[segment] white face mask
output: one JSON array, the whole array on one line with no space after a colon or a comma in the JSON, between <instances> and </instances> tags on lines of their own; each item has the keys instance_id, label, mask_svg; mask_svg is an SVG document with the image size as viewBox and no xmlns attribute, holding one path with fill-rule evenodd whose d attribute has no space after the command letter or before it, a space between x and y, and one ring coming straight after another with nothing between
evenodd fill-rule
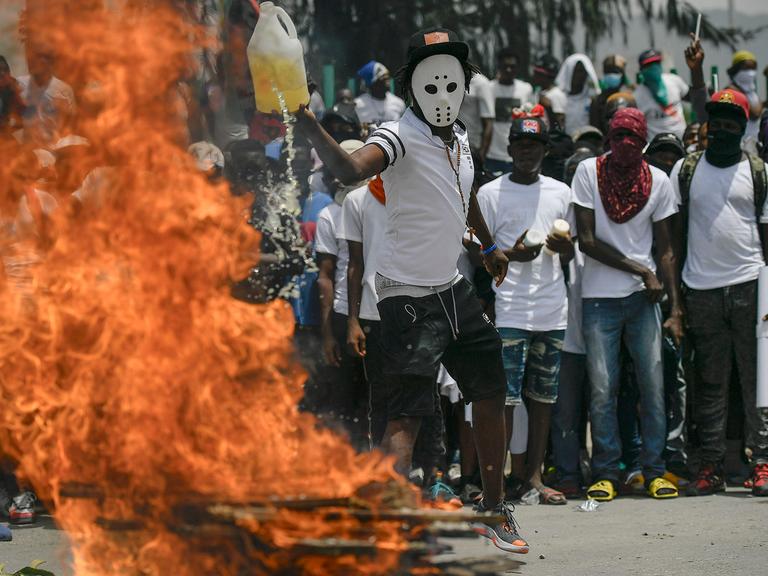
<instances>
[{"instance_id":1,"label":"white face mask","mask_svg":"<svg viewBox=\"0 0 768 576\"><path fill-rule=\"evenodd\" d=\"M461 64L457 58L451 55L439 54L424 59L418 64L413 72L411 86L414 97L428 123L436 127L450 126L457 118L465 93L465 84L466 78Z\"/></svg>"},{"instance_id":2,"label":"white face mask","mask_svg":"<svg viewBox=\"0 0 768 576\"><path fill-rule=\"evenodd\" d=\"M757 92L757 70L741 70L733 76L733 81L743 90L748 93Z\"/></svg>"}]
</instances>

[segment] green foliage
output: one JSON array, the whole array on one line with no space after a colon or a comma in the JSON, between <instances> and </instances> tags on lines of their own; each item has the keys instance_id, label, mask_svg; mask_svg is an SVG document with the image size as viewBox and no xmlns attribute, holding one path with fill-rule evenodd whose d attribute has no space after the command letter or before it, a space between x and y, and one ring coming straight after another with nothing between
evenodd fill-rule
<instances>
[{"instance_id":1,"label":"green foliage","mask_svg":"<svg viewBox=\"0 0 768 576\"><path fill-rule=\"evenodd\" d=\"M695 28L697 10L687 2L680 0L391 0L384 2L365 0L284 0L283 4L296 19L300 33L309 39L313 60L323 64L334 63L341 76L352 76L358 67L373 58L381 61L393 70L402 64L409 36L416 30L432 25L442 25L455 30L471 44L473 60L489 74L495 69L494 56L498 49L509 45L520 54L522 68L527 69L532 59L543 53L554 53L556 46L560 47L561 58L575 51L574 24L581 21L584 31L583 46L586 53L591 55L600 39L611 36L616 28L626 40L628 27L634 19L641 18L647 22L663 22L669 30L685 36ZM749 34L743 31L718 29L705 17L702 22L702 38L715 44L724 43L730 46ZM649 46L655 41L649 25Z\"/></svg>"},{"instance_id":2,"label":"green foliage","mask_svg":"<svg viewBox=\"0 0 768 576\"><path fill-rule=\"evenodd\" d=\"M25 567L13 573L7 572L6 573L4 564L0 564L0 576L55 576L54 573L40 568L45 562L41 560L35 560L27 567Z\"/></svg>"}]
</instances>

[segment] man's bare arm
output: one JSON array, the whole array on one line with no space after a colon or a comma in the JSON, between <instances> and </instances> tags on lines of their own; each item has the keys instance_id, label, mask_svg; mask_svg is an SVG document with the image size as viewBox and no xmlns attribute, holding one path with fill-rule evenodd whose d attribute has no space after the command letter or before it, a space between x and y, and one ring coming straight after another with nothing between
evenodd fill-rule
<instances>
[{"instance_id":1,"label":"man's bare arm","mask_svg":"<svg viewBox=\"0 0 768 576\"><path fill-rule=\"evenodd\" d=\"M374 145L367 145L350 155L342 149L338 143L326 132L317 120L313 113L306 108L301 108L297 114L298 125L303 129L305 134L312 144L320 158L336 178L345 184L353 184L373 177L385 170L387 166L387 158L382 149Z\"/></svg>"}]
</instances>

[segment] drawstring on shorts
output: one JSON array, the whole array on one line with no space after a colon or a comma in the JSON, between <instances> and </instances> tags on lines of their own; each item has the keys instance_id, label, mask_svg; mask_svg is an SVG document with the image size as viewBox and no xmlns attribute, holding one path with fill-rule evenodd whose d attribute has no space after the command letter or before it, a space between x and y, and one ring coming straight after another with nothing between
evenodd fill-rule
<instances>
[{"instance_id":1,"label":"drawstring on shorts","mask_svg":"<svg viewBox=\"0 0 768 576\"><path fill-rule=\"evenodd\" d=\"M450 316L441 296L440 292L435 289L435 292L438 298L445 313L447 319L451 328L453 339L457 341L459 334L458 317L457 312L456 301L454 291L454 286L452 283L450 289L453 302L454 321L452 323Z\"/></svg>"}]
</instances>

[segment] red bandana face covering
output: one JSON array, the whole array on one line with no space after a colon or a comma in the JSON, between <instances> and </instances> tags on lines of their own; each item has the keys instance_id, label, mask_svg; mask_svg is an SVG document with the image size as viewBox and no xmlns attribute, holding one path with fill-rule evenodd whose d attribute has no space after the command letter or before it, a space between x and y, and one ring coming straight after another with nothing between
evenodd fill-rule
<instances>
[{"instance_id":1,"label":"red bandana face covering","mask_svg":"<svg viewBox=\"0 0 768 576\"><path fill-rule=\"evenodd\" d=\"M638 214L646 205L650 196L652 181L650 169L643 159L643 150L645 142L645 120L640 121L636 116L641 113L634 109L620 110L629 114L616 114L611 123L611 129L609 134L611 153L597 158L597 167L598 187L604 209L610 220L620 224L626 222Z\"/></svg>"}]
</instances>

